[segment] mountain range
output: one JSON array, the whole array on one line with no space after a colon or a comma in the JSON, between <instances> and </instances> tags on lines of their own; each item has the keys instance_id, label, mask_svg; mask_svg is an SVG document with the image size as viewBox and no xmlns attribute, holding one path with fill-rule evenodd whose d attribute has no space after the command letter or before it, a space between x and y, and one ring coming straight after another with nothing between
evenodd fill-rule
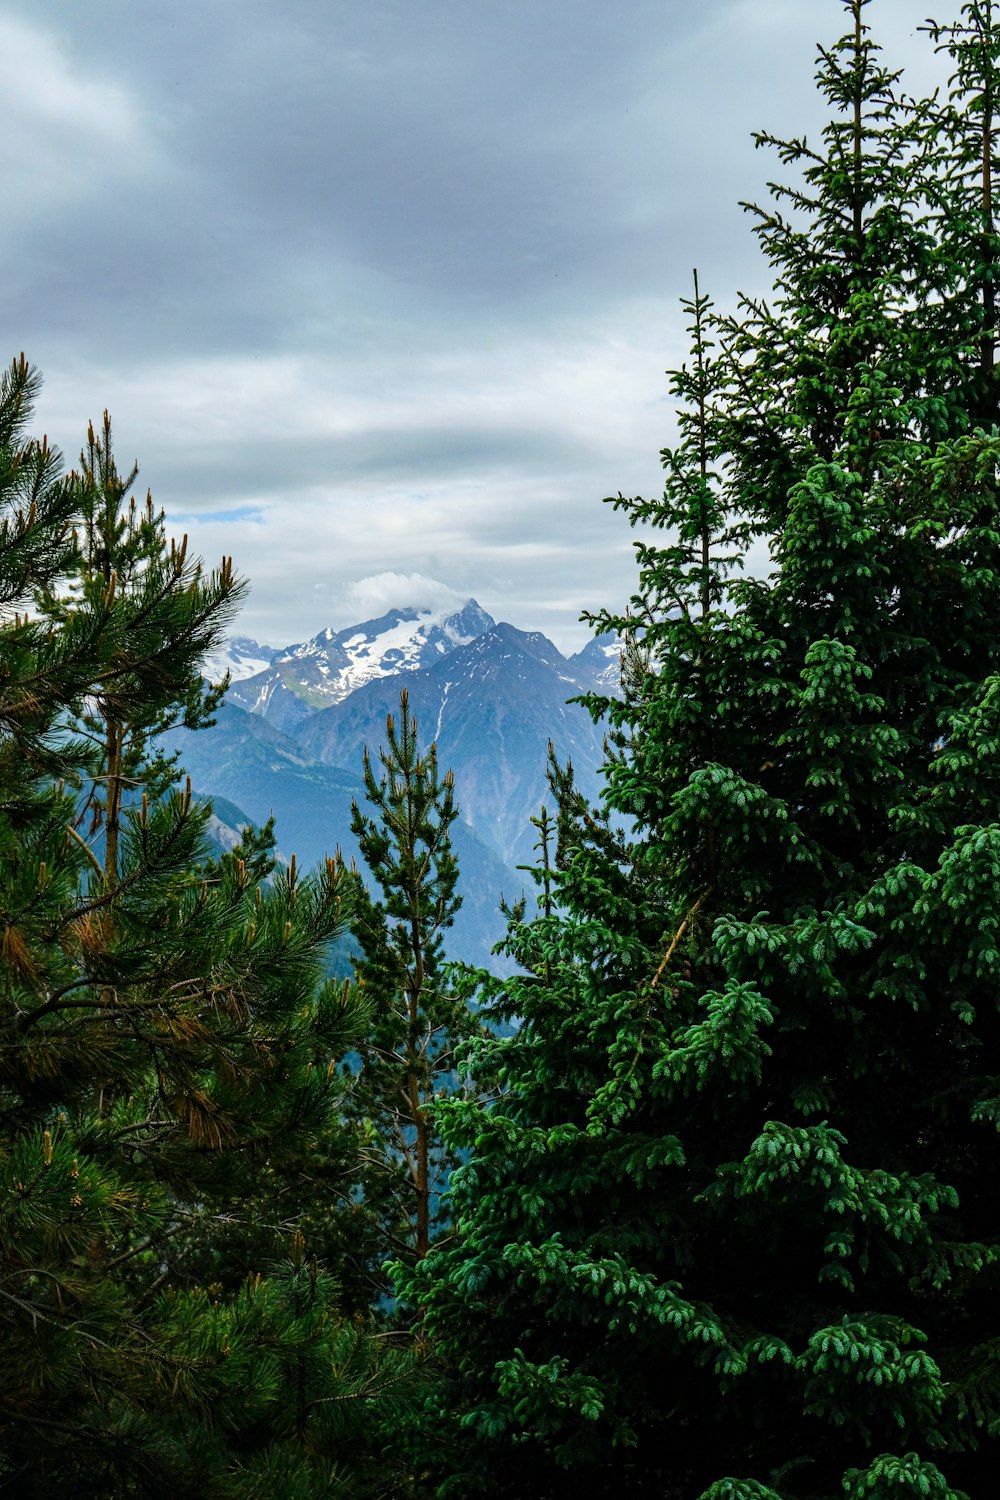
<instances>
[{"instance_id":1,"label":"mountain range","mask_svg":"<svg viewBox=\"0 0 1000 1500\"><path fill-rule=\"evenodd\" d=\"M170 735L197 791L234 805L256 823L274 814L279 851L309 865L339 847L350 860L357 852L350 830L351 802L365 800L361 772L364 746L375 760L385 741L387 715L398 716L400 688L405 686L423 745L436 740L440 767L453 770L460 817L452 830L464 903L452 933L451 956L482 964L505 928L498 897L514 899L532 882L516 867L534 862L536 832L530 821L547 797L545 772L550 741L559 761L572 760L579 788L592 800L599 794L604 735L583 706L568 700L587 692L612 693L618 689L618 643L601 638L567 658L545 636L496 621L472 598L457 612L399 608L344 630L325 630L309 641L281 649L236 636L205 667L215 681L227 670L233 681L213 728Z\"/></svg>"},{"instance_id":2,"label":"mountain range","mask_svg":"<svg viewBox=\"0 0 1000 1500\"><path fill-rule=\"evenodd\" d=\"M230 701L284 728L294 727L318 709L330 707L371 682L426 668L457 647L465 645L496 623L473 599L462 610L446 614L425 610L394 610L381 617L336 632L329 628L310 640L278 651L244 640L230 658L243 669L230 691ZM254 673L245 672L246 665L262 663Z\"/></svg>"}]
</instances>

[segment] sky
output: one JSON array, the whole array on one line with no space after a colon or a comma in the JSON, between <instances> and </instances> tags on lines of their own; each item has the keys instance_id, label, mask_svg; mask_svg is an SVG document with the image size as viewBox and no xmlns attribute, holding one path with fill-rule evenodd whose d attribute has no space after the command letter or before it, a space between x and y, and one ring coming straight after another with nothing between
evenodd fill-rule
<instances>
[{"instance_id":1,"label":"sky","mask_svg":"<svg viewBox=\"0 0 1000 1500\"><path fill-rule=\"evenodd\" d=\"M846 29L839 0L336 0L0 0L0 314L9 358L23 350L45 378L34 424L74 463L91 421L109 409L120 467L139 461L140 483L209 565L230 554L251 588L236 630L279 646L404 605L440 606L473 596L494 615L576 651L590 638L580 611L623 608L634 586L633 533L602 497L659 490L659 453L675 429L665 371L683 360L687 344L678 299L690 293L692 268L721 307L769 285L741 200L762 200L779 163L754 148L750 132L818 133L824 118L813 84L815 48ZM937 77L926 39L918 34L929 0L874 0L867 17L890 65L905 66L913 93Z\"/></svg>"}]
</instances>

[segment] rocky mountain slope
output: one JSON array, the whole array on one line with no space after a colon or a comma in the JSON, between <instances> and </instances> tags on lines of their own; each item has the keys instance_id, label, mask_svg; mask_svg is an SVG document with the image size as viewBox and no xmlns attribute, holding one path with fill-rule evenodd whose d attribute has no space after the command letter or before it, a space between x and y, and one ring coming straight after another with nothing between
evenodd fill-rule
<instances>
[{"instance_id":1,"label":"rocky mountain slope","mask_svg":"<svg viewBox=\"0 0 1000 1500\"><path fill-rule=\"evenodd\" d=\"M459 612L396 608L382 617L337 631L327 629L309 641L275 652L261 669L234 682L230 690L230 701L284 729L292 729L318 710L334 705L370 682L426 668L456 648L461 647L496 623L472 598Z\"/></svg>"},{"instance_id":2,"label":"rocky mountain slope","mask_svg":"<svg viewBox=\"0 0 1000 1500\"><path fill-rule=\"evenodd\" d=\"M499 623L422 670L411 671L405 678L384 678L368 682L337 704L317 712L297 727L296 744L316 761L329 766L359 765L365 744L373 754L385 741L386 715L399 713L399 686L404 682L423 737L436 740L440 765L455 771L457 799L464 818L507 864L531 863L536 833L529 820L548 796L545 772L550 739L560 762L571 758L582 790L593 798L598 790L597 768L602 758L602 735L584 708L566 700L587 688L594 673L574 673L573 666L544 636Z\"/></svg>"},{"instance_id":3,"label":"rocky mountain slope","mask_svg":"<svg viewBox=\"0 0 1000 1500\"><path fill-rule=\"evenodd\" d=\"M234 820L228 804L233 803L258 825L274 815L278 848L285 860L294 852L300 865L309 868L339 848L348 862L359 860L359 852L350 828L352 801L366 805L359 757L356 771L315 762L285 733L234 705L224 705L213 728L197 731L175 730L166 738L171 748L180 750L181 761L199 794L209 795L230 825ZM490 948L503 936L504 922L499 910L499 894L516 900L526 879L503 863L466 823L457 819L451 836L460 868L463 903L452 930L449 956L490 967Z\"/></svg>"},{"instance_id":4,"label":"rocky mountain slope","mask_svg":"<svg viewBox=\"0 0 1000 1500\"><path fill-rule=\"evenodd\" d=\"M579 787L593 799L599 792L604 737L583 706L567 701L584 692L614 693L619 681L619 644L606 638L594 640L573 657L564 657L546 636L494 621L472 598L460 610L398 609L340 631L326 630L305 643L281 649L237 636L206 667L215 679L228 669L234 680L215 727L171 736L198 792L229 800L259 822L274 814L279 850L309 865L340 846L348 860L357 854L350 830L351 801L363 801L362 758L365 746L375 758L385 742L386 717L398 715L400 687L406 686L422 744L437 740L440 767L454 772L460 818L453 830L464 904L453 932L452 955L483 964L504 929L498 897L516 898L530 882L516 867L534 862L537 833L529 820L550 797L545 774L550 740L560 761L572 760Z\"/></svg>"}]
</instances>

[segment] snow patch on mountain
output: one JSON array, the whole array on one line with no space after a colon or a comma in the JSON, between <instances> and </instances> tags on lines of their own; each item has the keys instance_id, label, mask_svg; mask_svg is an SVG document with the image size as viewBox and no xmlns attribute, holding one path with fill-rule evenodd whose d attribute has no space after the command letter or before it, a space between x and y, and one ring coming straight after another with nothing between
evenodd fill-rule
<instances>
[{"instance_id":1,"label":"snow patch on mountain","mask_svg":"<svg viewBox=\"0 0 1000 1500\"><path fill-rule=\"evenodd\" d=\"M233 682L243 680L266 671L274 657L279 653L279 648L264 645L248 637L236 636L228 639L219 648L204 659L201 674L210 681L217 682L228 672Z\"/></svg>"},{"instance_id":2,"label":"snow patch on mountain","mask_svg":"<svg viewBox=\"0 0 1000 1500\"><path fill-rule=\"evenodd\" d=\"M623 638L609 634L594 637L584 648L569 659L571 667L580 682L585 682L592 690L612 696L619 696L621 688L622 653L625 643Z\"/></svg>"},{"instance_id":3,"label":"snow patch on mountain","mask_svg":"<svg viewBox=\"0 0 1000 1500\"><path fill-rule=\"evenodd\" d=\"M471 598L459 611L450 606L396 608L378 618L337 631L329 627L310 640L275 653L265 669L234 684L230 701L288 728L312 712L336 704L369 682L422 669L470 642L494 626L493 618Z\"/></svg>"}]
</instances>

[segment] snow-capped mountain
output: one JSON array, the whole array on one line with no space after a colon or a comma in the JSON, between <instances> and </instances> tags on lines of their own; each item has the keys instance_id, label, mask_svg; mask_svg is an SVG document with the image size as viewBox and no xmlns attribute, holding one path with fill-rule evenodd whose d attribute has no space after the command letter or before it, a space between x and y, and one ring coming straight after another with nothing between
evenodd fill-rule
<instances>
[{"instance_id":1,"label":"snow-capped mountain","mask_svg":"<svg viewBox=\"0 0 1000 1500\"><path fill-rule=\"evenodd\" d=\"M608 634L596 637L569 659L569 665L577 680L592 690L610 697L619 696L621 688L621 665L623 641L615 635Z\"/></svg>"},{"instance_id":2,"label":"snow-capped mountain","mask_svg":"<svg viewBox=\"0 0 1000 1500\"><path fill-rule=\"evenodd\" d=\"M206 658L203 664L203 676L216 683L228 672L233 683L256 675L266 670L275 656L280 654L279 649L259 643L249 637L238 636L229 638L221 648Z\"/></svg>"},{"instance_id":3,"label":"snow-capped mountain","mask_svg":"<svg viewBox=\"0 0 1000 1500\"><path fill-rule=\"evenodd\" d=\"M472 598L458 611L407 608L390 610L385 616L337 631L328 628L310 640L273 653L271 658L257 673L245 675L231 688L229 701L285 729L291 729L318 710L333 706L369 682L428 667L451 651L467 644L496 623Z\"/></svg>"},{"instance_id":4,"label":"snow-capped mountain","mask_svg":"<svg viewBox=\"0 0 1000 1500\"><path fill-rule=\"evenodd\" d=\"M546 780L547 749L550 741L560 762L572 761L580 789L593 800L599 793L598 767L603 759L603 735L586 710L569 699L593 686L590 672L578 673L546 636L499 623L425 668L414 671L405 682L422 743L437 741L439 764L453 770L460 813L509 865L531 861L537 834L529 821L544 800L552 803ZM384 743L386 713L398 714L400 681L371 680L340 703L318 712L294 732L299 750L328 766L359 766L364 745L373 753Z\"/></svg>"},{"instance_id":5,"label":"snow-capped mountain","mask_svg":"<svg viewBox=\"0 0 1000 1500\"><path fill-rule=\"evenodd\" d=\"M545 774L549 741L561 763L572 760L578 788L591 800L600 796L603 732L583 706L569 700L588 692L611 696L620 691L620 642L601 636L567 658L544 635L497 623L472 599L457 611L403 608L343 630L328 629L306 642L280 650L238 637L210 665L216 681L227 668L234 678L216 726L172 739L197 790L230 799L256 820L275 813L279 848L309 863L338 845L353 854L350 804L364 790L360 778L365 746L374 756L384 741L387 713L398 714L400 687L407 686L421 744L437 741L439 765L453 771L460 819L453 830L462 870L463 912L453 934L452 954L482 962L503 930L498 894L516 897L526 884L516 866L534 863L537 832L530 820L551 797Z\"/></svg>"}]
</instances>

